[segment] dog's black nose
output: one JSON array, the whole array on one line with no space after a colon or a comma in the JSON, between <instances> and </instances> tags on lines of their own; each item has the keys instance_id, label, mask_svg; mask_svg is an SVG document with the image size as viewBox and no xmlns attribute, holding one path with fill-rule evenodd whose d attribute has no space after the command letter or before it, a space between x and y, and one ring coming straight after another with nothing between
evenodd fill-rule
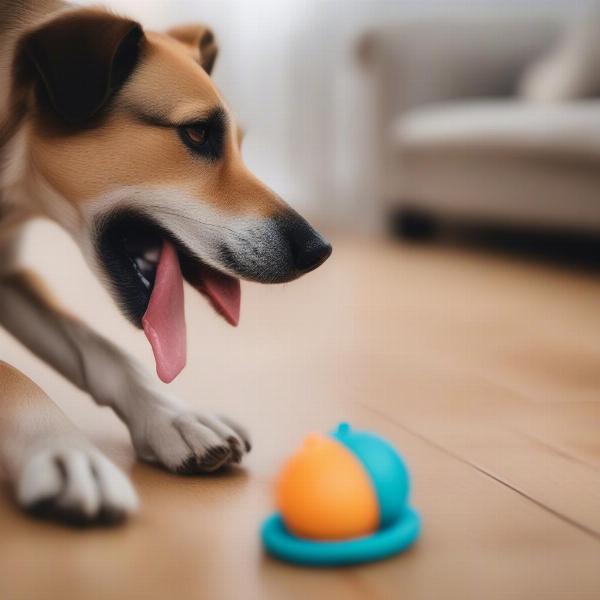
<instances>
[{"instance_id":1,"label":"dog's black nose","mask_svg":"<svg viewBox=\"0 0 600 600\"><path fill-rule=\"evenodd\" d=\"M294 217L288 220L286 224L286 233L288 238L295 267L301 272L304 273L314 270L324 262L332 254L332 247L330 243L325 240L303 219L295 214Z\"/></svg>"}]
</instances>

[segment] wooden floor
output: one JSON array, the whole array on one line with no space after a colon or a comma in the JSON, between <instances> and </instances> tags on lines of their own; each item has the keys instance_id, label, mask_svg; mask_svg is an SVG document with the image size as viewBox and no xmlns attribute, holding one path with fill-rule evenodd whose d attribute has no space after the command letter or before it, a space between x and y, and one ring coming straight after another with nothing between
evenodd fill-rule
<instances>
[{"instance_id":1,"label":"wooden floor","mask_svg":"<svg viewBox=\"0 0 600 600\"><path fill-rule=\"evenodd\" d=\"M376 241L336 238L334 256L323 268L300 281L280 287L243 286L242 325L235 331L214 317L205 302L188 294L190 366L172 386L198 407L218 408L250 426L255 447L243 471L207 478L179 478L134 462L125 429L108 410L98 408L0 332L0 356L30 373L113 459L130 471L144 503L140 515L122 528L78 532L27 519L17 511L7 493L0 500L0 599L294 599L345 598L570 600L600 598L600 276L454 248L398 246ZM406 554L381 563L350 569L312 570L279 563L263 554L257 537L261 521L272 509L272 483L279 465L309 431L327 431L341 419L380 433L396 443L411 469L414 483L413 502L423 516L424 530L420 542ZM70 245L41 226L28 253L75 310L151 365L150 354L143 336L126 326Z\"/></svg>"}]
</instances>

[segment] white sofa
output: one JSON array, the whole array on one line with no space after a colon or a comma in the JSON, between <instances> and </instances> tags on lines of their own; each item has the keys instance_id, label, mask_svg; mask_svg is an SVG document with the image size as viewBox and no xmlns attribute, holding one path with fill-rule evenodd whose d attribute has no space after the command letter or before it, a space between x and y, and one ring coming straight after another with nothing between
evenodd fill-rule
<instances>
[{"instance_id":1,"label":"white sofa","mask_svg":"<svg viewBox=\"0 0 600 600\"><path fill-rule=\"evenodd\" d=\"M360 41L360 56L375 82L375 103L370 112L375 120L373 127L372 178L383 213L400 210L400 217L414 220L415 215L562 229L600 231L600 97L549 102L527 100L518 94L519 83L528 67L550 52L565 34L566 23L560 19L520 12L512 16L483 16L447 19L427 19L383 27L370 32Z\"/></svg>"}]
</instances>

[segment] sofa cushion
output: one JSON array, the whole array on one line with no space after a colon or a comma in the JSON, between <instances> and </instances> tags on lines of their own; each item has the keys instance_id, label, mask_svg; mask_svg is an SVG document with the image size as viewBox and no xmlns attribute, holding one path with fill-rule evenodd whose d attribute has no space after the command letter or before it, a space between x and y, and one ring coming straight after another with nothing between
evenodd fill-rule
<instances>
[{"instance_id":1,"label":"sofa cushion","mask_svg":"<svg viewBox=\"0 0 600 600\"><path fill-rule=\"evenodd\" d=\"M440 105L408 113L394 124L392 134L396 160L389 163L383 192L390 200L419 207L441 215L498 222L600 231L600 101L544 105L512 101L483 101L452 105Z\"/></svg>"},{"instance_id":2,"label":"sofa cushion","mask_svg":"<svg viewBox=\"0 0 600 600\"><path fill-rule=\"evenodd\" d=\"M392 129L392 143L403 151L434 149L445 149L465 152L478 152L482 151L557 157L594 159L600 164L600 100L541 105L533 103L499 100L482 100L482 101L433 105L406 113L395 122Z\"/></svg>"}]
</instances>

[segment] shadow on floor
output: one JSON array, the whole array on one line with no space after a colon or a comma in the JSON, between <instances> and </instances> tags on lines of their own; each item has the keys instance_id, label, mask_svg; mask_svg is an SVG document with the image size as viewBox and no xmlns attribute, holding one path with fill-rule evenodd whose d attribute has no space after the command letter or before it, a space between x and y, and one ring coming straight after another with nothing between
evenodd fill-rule
<instances>
[{"instance_id":1,"label":"shadow on floor","mask_svg":"<svg viewBox=\"0 0 600 600\"><path fill-rule=\"evenodd\" d=\"M534 230L487 227L458 227L451 235L449 241L471 248L509 255L526 260L533 260L566 268L575 269L600 275L600 235L596 236L561 232L538 231Z\"/></svg>"},{"instance_id":2,"label":"shadow on floor","mask_svg":"<svg viewBox=\"0 0 600 600\"><path fill-rule=\"evenodd\" d=\"M481 224L443 223L427 219L420 215L416 218L412 213L408 221L402 216L401 221L392 223L391 228L394 236L405 241L433 243L511 256L521 260L542 262L550 266L579 270L592 274L600 275L600 234L595 235L577 232L568 232L557 230L543 230L525 227L512 227Z\"/></svg>"}]
</instances>

